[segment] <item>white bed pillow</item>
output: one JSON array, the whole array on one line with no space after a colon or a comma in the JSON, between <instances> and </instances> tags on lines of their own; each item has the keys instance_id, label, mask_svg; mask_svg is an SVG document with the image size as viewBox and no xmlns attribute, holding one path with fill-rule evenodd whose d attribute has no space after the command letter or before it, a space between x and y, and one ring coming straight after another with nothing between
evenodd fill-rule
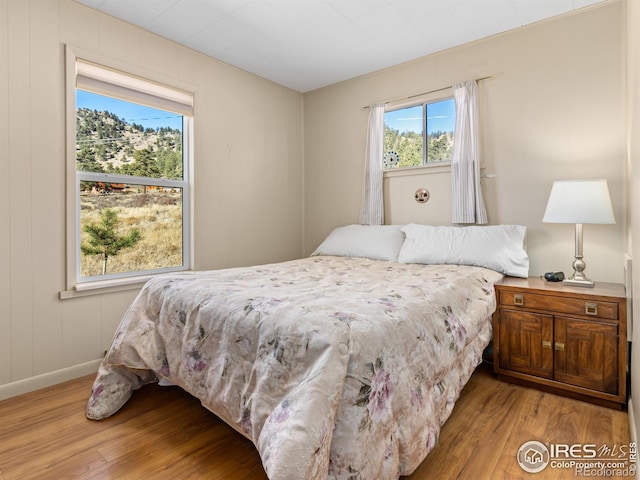
<instances>
[{"instance_id":1,"label":"white bed pillow","mask_svg":"<svg viewBox=\"0 0 640 480\"><path fill-rule=\"evenodd\" d=\"M351 257L359 257L377 260L397 261L399 252L404 240L404 234L402 230L402 225L363 225L353 224L334 229L315 251L311 255L329 255Z\"/></svg>"},{"instance_id":2,"label":"white bed pillow","mask_svg":"<svg viewBox=\"0 0 640 480\"><path fill-rule=\"evenodd\" d=\"M518 225L472 226L433 226L413 224L409 224L402 228L406 237L399 254L398 261L402 263L441 264L453 264L482 266L511 276L527 278L529 269L529 259L524 247L524 240L526 227Z\"/></svg>"}]
</instances>

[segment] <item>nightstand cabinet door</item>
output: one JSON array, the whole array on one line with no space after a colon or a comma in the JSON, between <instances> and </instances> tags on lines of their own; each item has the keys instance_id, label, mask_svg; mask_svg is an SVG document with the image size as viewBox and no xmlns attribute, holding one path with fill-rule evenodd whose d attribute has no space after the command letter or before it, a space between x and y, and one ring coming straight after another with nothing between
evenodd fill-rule
<instances>
[{"instance_id":1,"label":"nightstand cabinet door","mask_svg":"<svg viewBox=\"0 0 640 480\"><path fill-rule=\"evenodd\" d=\"M618 330L617 325L600 322L588 321L570 318L555 317L555 336L554 347L555 355L554 378L561 382L613 394L618 394Z\"/></svg>"},{"instance_id":2,"label":"nightstand cabinet door","mask_svg":"<svg viewBox=\"0 0 640 480\"><path fill-rule=\"evenodd\" d=\"M510 370L546 378L553 378L553 351L551 347L553 338L553 317L549 315L503 309L499 319L500 324L499 331L500 339L499 362L502 367Z\"/></svg>"}]
</instances>

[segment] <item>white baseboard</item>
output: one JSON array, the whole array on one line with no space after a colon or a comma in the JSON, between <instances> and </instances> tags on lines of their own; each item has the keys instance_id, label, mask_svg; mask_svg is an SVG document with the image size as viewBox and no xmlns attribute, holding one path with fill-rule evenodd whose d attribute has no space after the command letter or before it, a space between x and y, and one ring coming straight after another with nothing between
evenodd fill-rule
<instances>
[{"instance_id":1,"label":"white baseboard","mask_svg":"<svg viewBox=\"0 0 640 480\"><path fill-rule=\"evenodd\" d=\"M2 400L33 391L97 372L99 366L102 359L97 359L85 363L50 372L3 385L0 385L0 400Z\"/></svg>"},{"instance_id":2,"label":"white baseboard","mask_svg":"<svg viewBox=\"0 0 640 480\"><path fill-rule=\"evenodd\" d=\"M636 442L637 444L638 439L637 435L635 417L635 413L633 407L633 402L631 396L628 401L628 412L629 420L630 436L631 442Z\"/></svg>"},{"instance_id":3,"label":"white baseboard","mask_svg":"<svg viewBox=\"0 0 640 480\"><path fill-rule=\"evenodd\" d=\"M627 340L631 343L633 336L633 285L632 262L632 258L628 253L625 254L624 273L625 278L624 282L626 290L627 304Z\"/></svg>"}]
</instances>

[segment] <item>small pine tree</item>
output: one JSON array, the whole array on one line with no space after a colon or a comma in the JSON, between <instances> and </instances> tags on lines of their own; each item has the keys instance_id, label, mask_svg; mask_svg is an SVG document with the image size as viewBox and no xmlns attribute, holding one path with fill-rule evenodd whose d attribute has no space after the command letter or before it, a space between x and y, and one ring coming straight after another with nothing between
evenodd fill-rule
<instances>
[{"instance_id":1,"label":"small pine tree","mask_svg":"<svg viewBox=\"0 0 640 480\"><path fill-rule=\"evenodd\" d=\"M116 256L123 249L131 247L138 243L143 238L140 232L137 228L133 228L125 235L118 235L117 231L118 219L117 213L114 209L108 208L102 209L100 224L92 223L84 226L82 230L90 236L88 243L81 244L81 252L85 255L103 255L103 263L102 274L107 274L107 264L109 256Z\"/></svg>"}]
</instances>

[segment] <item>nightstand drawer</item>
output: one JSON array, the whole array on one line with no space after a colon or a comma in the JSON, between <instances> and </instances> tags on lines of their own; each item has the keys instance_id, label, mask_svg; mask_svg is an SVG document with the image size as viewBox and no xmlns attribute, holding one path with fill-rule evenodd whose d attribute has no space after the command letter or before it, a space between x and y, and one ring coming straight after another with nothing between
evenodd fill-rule
<instances>
[{"instance_id":1,"label":"nightstand drawer","mask_svg":"<svg viewBox=\"0 0 640 480\"><path fill-rule=\"evenodd\" d=\"M618 304L613 302L597 301L590 299L569 298L563 297L530 293L521 293L510 291L499 291L499 304L502 306L517 307L554 312L563 314L582 315L613 320L618 320Z\"/></svg>"}]
</instances>

